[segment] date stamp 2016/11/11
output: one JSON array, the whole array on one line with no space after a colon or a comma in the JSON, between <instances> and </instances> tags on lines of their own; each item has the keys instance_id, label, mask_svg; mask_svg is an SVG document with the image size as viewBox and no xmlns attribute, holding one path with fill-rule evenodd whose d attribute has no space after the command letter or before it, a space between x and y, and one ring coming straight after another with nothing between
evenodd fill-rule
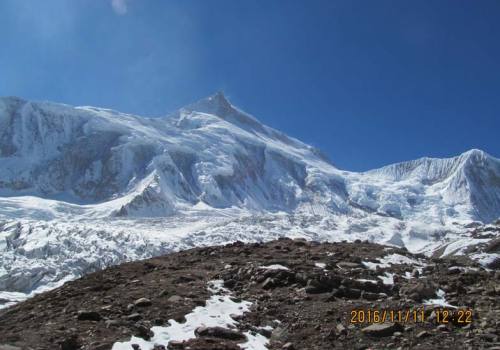
<instances>
[{"instance_id":1,"label":"date stamp 2016/11/11","mask_svg":"<svg viewBox=\"0 0 500 350\"><path fill-rule=\"evenodd\" d=\"M452 323L465 325L471 323L473 319L473 311L470 309L460 309L440 308L434 309L434 317L430 319L429 314L424 308L400 310L390 309L352 309L350 316L350 324L368 324L389 322L408 323L420 323L431 322L431 321L442 324Z\"/></svg>"}]
</instances>

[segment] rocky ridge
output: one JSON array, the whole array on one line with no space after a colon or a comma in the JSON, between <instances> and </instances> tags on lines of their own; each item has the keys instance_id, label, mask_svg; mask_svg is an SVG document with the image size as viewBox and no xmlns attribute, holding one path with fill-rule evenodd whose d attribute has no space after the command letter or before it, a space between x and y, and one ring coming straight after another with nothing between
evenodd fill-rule
<instances>
[{"instance_id":1,"label":"rocky ridge","mask_svg":"<svg viewBox=\"0 0 500 350\"><path fill-rule=\"evenodd\" d=\"M91 274L1 311L0 318L0 349L61 349L65 350L88 349L111 349L116 343L129 341L133 336L146 340L153 338L152 327L186 322L186 316L197 307L203 307L214 292L206 288L210 281L220 280L233 301L251 303L249 311L234 317L234 327L196 327L192 339L152 345L150 349L182 349L227 350L238 349L250 335L263 339L263 346L268 349L324 349L341 348L364 349L453 349L459 344L465 349L492 349L500 346L500 308L498 303L500 292L500 271L486 269L466 257L433 258L411 253L404 249L375 244L364 241L331 243L321 243L297 239L282 239L264 243L245 244L238 242L224 246L197 248L156 258L119 265ZM352 310L419 310L424 308L425 322L410 320L393 320L351 323ZM448 323L438 322L439 310L444 307L450 310L472 310L472 323L463 323L450 319ZM134 343L129 349L147 349Z\"/></svg>"}]
</instances>

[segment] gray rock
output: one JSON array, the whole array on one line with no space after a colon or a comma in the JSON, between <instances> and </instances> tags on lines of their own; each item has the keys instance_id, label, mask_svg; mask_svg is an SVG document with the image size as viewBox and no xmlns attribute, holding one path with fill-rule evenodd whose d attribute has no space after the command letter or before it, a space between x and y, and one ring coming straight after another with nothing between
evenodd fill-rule
<instances>
[{"instance_id":1,"label":"gray rock","mask_svg":"<svg viewBox=\"0 0 500 350\"><path fill-rule=\"evenodd\" d=\"M217 338L237 341L241 341L246 340L246 336L239 332L229 329L221 327L197 327L194 332L197 337L212 337Z\"/></svg>"},{"instance_id":2,"label":"gray rock","mask_svg":"<svg viewBox=\"0 0 500 350\"><path fill-rule=\"evenodd\" d=\"M121 325L121 322L117 320L106 320L105 322L106 328L117 327Z\"/></svg>"},{"instance_id":3,"label":"gray rock","mask_svg":"<svg viewBox=\"0 0 500 350\"><path fill-rule=\"evenodd\" d=\"M357 268L361 267L361 265L357 263L343 261L338 263L337 262L337 266L344 269L350 269Z\"/></svg>"},{"instance_id":4,"label":"gray rock","mask_svg":"<svg viewBox=\"0 0 500 350\"><path fill-rule=\"evenodd\" d=\"M339 335L343 335L347 334L347 330L345 326L344 325L339 323L339 324L336 325L336 330Z\"/></svg>"},{"instance_id":5,"label":"gray rock","mask_svg":"<svg viewBox=\"0 0 500 350\"><path fill-rule=\"evenodd\" d=\"M94 311L90 311L80 310L82 311L78 311L77 318L78 320L83 321L100 321L102 318L100 314L98 312Z\"/></svg>"},{"instance_id":6,"label":"gray rock","mask_svg":"<svg viewBox=\"0 0 500 350\"><path fill-rule=\"evenodd\" d=\"M362 291L361 298L372 301L376 300L380 298L380 295L377 293L373 293L365 291Z\"/></svg>"},{"instance_id":7,"label":"gray rock","mask_svg":"<svg viewBox=\"0 0 500 350\"><path fill-rule=\"evenodd\" d=\"M402 330L402 326L398 323L383 323L379 324L373 324L369 326L362 329L362 332L367 335L375 337L384 337L393 335L396 331L400 331Z\"/></svg>"},{"instance_id":8,"label":"gray rock","mask_svg":"<svg viewBox=\"0 0 500 350\"><path fill-rule=\"evenodd\" d=\"M437 286L429 281L422 281L420 280L416 282L402 288L401 287L400 294L403 296L408 296L412 299L420 302L424 299L429 299L436 296Z\"/></svg>"},{"instance_id":9,"label":"gray rock","mask_svg":"<svg viewBox=\"0 0 500 350\"><path fill-rule=\"evenodd\" d=\"M271 340L276 341L282 341L288 338L288 332L286 329L279 326L274 329L273 330L271 336Z\"/></svg>"},{"instance_id":10,"label":"gray rock","mask_svg":"<svg viewBox=\"0 0 500 350\"><path fill-rule=\"evenodd\" d=\"M444 332L448 331L448 327L444 324L441 324L436 328L440 331L444 331Z\"/></svg>"},{"instance_id":11,"label":"gray rock","mask_svg":"<svg viewBox=\"0 0 500 350\"><path fill-rule=\"evenodd\" d=\"M341 286L332 294L336 297L340 297L338 298L344 297L350 299L357 299L361 297L361 290L352 288L348 288L343 286Z\"/></svg>"},{"instance_id":12,"label":"gray rock","mask_svg":"<svg viewBox=\"0 0 500 350\"><path fill-rule=\"evenodd\" d=\"M274 278L268 277L264 282L262 285L263 290L264 289L268 289L272 288L275 284Z\"/></svg>"},{"instance_id":13,"label":"gray rock","mask_svg":"<svg viewBox=\"0 0 500 350\"><path fill-rule=\"evenodd\" d=\"M134 302L134 305L138 307L144 307L151 306L152 304L151 300L150 300L146 298L140 298Z\"/></svg>"},{"instance_id":14,"label":"gray rock","mask_svg":"<svg viewBox=\"0 0 500 350\"><path fill-rule=\"evenodd\" d=\"M166 300L169 302L173 303L177 303L183 301L184 299L183 297L176 295L174 295L170 297Z\"/></svg>"},{"instance_id":15,"label":"gray rock","mask_svg":"<svg viewBox=\"0 0 500 350\"><path fill-rule=\"evenodd\" d=\"M133 313L133 314L126 316L127 320L136 321L140 320L143 317L138 313Z\"/></svg>"},{"instance_id":16,"label":"gray rock","mask_svg":"<svg viewBox=\"0 0 500 350\"><path fill-rule=\"evenodd\" d=\"M432 335L430 334L432 333L430 333L426 331L422 331L420 332L415 336L418 338L426 338Z\"/></svg>"}]
</instances>

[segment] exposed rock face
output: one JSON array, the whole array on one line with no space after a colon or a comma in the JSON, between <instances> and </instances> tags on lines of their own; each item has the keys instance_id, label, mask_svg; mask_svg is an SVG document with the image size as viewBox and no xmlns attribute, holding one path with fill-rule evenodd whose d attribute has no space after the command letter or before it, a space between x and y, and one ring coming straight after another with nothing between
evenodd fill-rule
<instances>
[{"instance_id":1,"label":"exposed rock face","mask_svg":"<svg viewBox=\"0 0 500 350\"><path fill-rule=\"evenodd\" d=\"M350 243L322 243L283 239L267 243L245 244L239 242L222 247L198 248L148 260L124 264L91 274L0 312L0 348L12 350L18 348L53 349L55 345L65 349L111 349L115 342L129 340L133 335L145 340L152 339L152 326L166 326L171 319L181 322L196 307L203 306L211 296L206 284L213 280L222 280L232 299L251 302L250 311L236 318L235 327L201 327L196 329L191 339L156 345L155 349L185 350L189 349L218 350L234 350L248 340L249 333L266 339L268 349L403 348L455 349L458 343L464 349L485 349L499 341L500 318L499 293L500 273L486 270L472 262L429 258L411 254L404 250L364 242ZM472 323L461 323L456 317L443 324L440 310L444 308L452 312L472 310ZM380 320L382 310L393 311L393 319ZM425 315L424 321L412 317L414 310L418 316ZM412 275L416 265L420 270L418 277ZM397 320L398 310L403 316ZM140 348L138 344L129 349Z\"/></svg>"}]
</instances>

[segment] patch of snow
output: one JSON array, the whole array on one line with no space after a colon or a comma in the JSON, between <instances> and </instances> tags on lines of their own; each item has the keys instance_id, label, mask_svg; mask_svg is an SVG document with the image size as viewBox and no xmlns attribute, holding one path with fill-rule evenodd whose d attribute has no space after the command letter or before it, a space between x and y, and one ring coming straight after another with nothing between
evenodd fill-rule
<instances>
[{"instance_id":1,"label":"patch of snow","mask_svg":"<svg viewBox=\"0 0 500 350\"><path fill-rule=\"evenodd\" d=\"M430 305L446 307L453 308L457 308L457 307L450 304L446 301L445 294L446 294L442 289L438 289L436 293L437 298L425 300L423 301L424 305Z\"/></svg>"},{"instance_id":2,"label":"patch of snow","mask_svg":"<svg viewBox=\"0 0 500 350\"><path fill-rule=\"evenodd\" d=\"M377 277L382 280L383 284L388 285L393 285L394 283L394 273L385 272L385 274Z\"/></svg>"},{"instance_id":3,"label":"patch of snow","mask_svg":"<svg viewBox=\"0 0 500 350\"><path fill-rule=\"evenodd\" d=\"M362 262L363 265L369 269L374 271L378 268L376 267L389 267L389 265L387 264L385 265L380 263L368 262Z\"/></svg>"},{"instance_id":4,"label":"patch of snow","mask_svg":"<svg viewBox=\"0 0 500 350\"><path fill-rule=\"evenodd\" d=\"M421 266L426 264L424 264L415 258L412 258L402 255L394 253L383 257L380 261L380 262L383 266L384 267L388 267L389 264L404 264Z\"/></svg>"},{"instance_id":5,"label":"patch of snow","mask_svg":"<svg viewBox=\"0 0 500 350\"><path fill-rule=\"evenodd\" d=\"M278 264L271 264L273 265L263 266L259 266L259 269L276 270L289 270L289 268L285 266Z\"/></svg>"},{"instance_id":6,"label":"patch of snow","mask_svg":"<svg viewBox=\"0 0 500 350\"><path fill-rule=\"evenodd\" d=\"M362 282L366 282L370 283L377 284L377 281L376 280L364 279L356 279L356 281Z\"/></svg>"},{"instance_id":7,"label":"patch of snow","mask_svg":"<svg viewBox=\"0 0 500 350\"><path fill-rule=\"evenodd\" d=\"M447 256L453 254L459 255L463 255L463 253L464 249L471 245L483 243L485 243L489 241L489 239L474 239L469 237L465 237L462 239L460 239L447 245L442 255L441 254L442 257Z\"/></svg>"},{"instance_id":8,"label":"patch of snow","mask_svg":"<svg viewBox=\"0 0 500 350\"><path fill-rule=\"evenodd\" d=\"M482 252L484 253L478 253L470 255L471 258L479 262L481 265L486 266L494 262L495 260L500 259L500 254L496 253L488 253Z\"/></svg>"},{"instance_id":9,"label":"patch of snow","mask_svg":"<svg viewBox=\"0 0 500 350\"><path fill-rule=\"evenodd\" d=\"M198 306L190 313L185 316L186 322L180 323L174 320L168 320L169 326L157 326L150 328L154 335L149 341L133 336L129 342L118 342L113 345L112 350L130 350L133 344L138 344L142 350L152 350L155 344L167 346L170 341L183 341L195 338L195 329L202 326L209 327L216 327L233 328L239 323L230 316L239 316L249 311L251 303L247 301L236 302L232 300L228 290L224 288L222 279L209 282L208 288L211 293L215 293L206 302L205 306ZM255 350L267 350L266 346L268 342L267 338L249 333L246 333L248 341L240 346L244 349Z\"/></svg>"},{"instance_id":10,"label":"patch of snow","mask_svg":"<svg viewBox=\"0 0 500 350\"><path fill-rule=\"evenodd\" d=\"M16 292L0 291L0 309L6 308L13 305L26 300L36 295L56 288L62 286L66 282L75 279L75 276L69 275L55 282L50 282L46 284L42 284L28 293Z\"/></svg>"},{"instance_id":11,"label":"patch of snow","mask_svg":"<svg viewBox=\"0 0 500 350\"><path fill-rule=\"evenodd\" d=\"M394 254L387 255L380 259L378 259L379 263L365 261L361 263L369 269L375 271L379 268L388 268L394 264L405 264L414 266L422 274L423 268L426 264L414 258L412 258L402 255L394 253ZM388 277L385 277L387 281L389 281ZM383 278L383 276L379 276L379 278ZM411 273L410 275L409 279L411 277Z\"/></svg>"},{"instance_id":12,"label":"patch of snow","mask_svg":"<svg viewBox=\"0 0 500 350\"><path fill-rule=\"evenodd\" d=\"M315 266L322 269L326 269L326 264L321 262L317 262L316 261Z\"/></svg>"},{"instance_id":13,"label":"patch of snow","mask_svg":"<svg viewBox=\"0 0 500 350\"><path fill-rule=\"evenodd\" d=\"M258 333L254 333L250 331L248 331L243 333L247 338L247 342L238 345L240 348L248 350L268 350L269 339L262 335Z\"/></svg>"}]
</instances>

